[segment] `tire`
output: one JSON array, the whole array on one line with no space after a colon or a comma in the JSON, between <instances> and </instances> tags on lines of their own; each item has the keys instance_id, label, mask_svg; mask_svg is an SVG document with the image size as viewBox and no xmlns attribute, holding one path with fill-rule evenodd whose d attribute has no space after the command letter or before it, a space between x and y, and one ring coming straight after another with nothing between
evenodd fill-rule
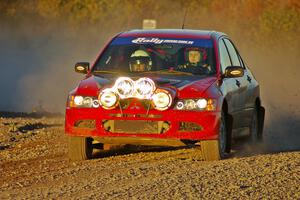
<instances>
[{"instance_id":1,"label":"tire","mask_svg":"<svg viewBox=\"0 0 300 200\"><path fill-rule=\"evenodd\" d=\"M92 158L93 146L92 142L92 138L69 136L68 141L68 147L69 151L68 154L70 159L74 161L78 161L90 159Z\"/></svg>"},{"instance_id":2,"label":"tire","mask_svg":"<svg viewBox=\"0 0 300 200\"><path fill-rule=\"evenodd\" d=\"M103 144L103 149L106 150L110 151L113 150L117 150L125 146L126 145L122 145L110 144Z\"/></svg>"},{"instance_id":3,"label":"tire","mask_svg":"<svg viewBox=\"0 0 300 200\"><path fill-rule=\"evenodd\" d=\"M264 107L260 106L258 112L258 124L259 122L258 137L259 141L263 141L263 133L264 123L265 115L265 111Z\"/></svg>"},{"instance_id":4,"label":"tire","mask_svg":"<svg viewBox=\"0 0 300 200\"><path fill-rule=\"evenodd\" d=\"M259 134L259 126L260 128L259 119L258 110L256 107L253 112L253 114L251 122L249 129L250 134L249 137L249 142L252 143L256 143L261 141L262 140L262 136L263 135Z\"/></svg>"},{"instance_id":5,"label":"tire","mask_svg":"<svg viewBox=\"0 0 300 200\"><path fill-rule=\"evenodd\" d=\"M227 137L227 133L226 120L225 113L222 112L221 117L221 119L219 131L219 136L217 140L208 140L200 141L200 146L202 158L206 161L214 161L222 159L225 157L226 146L227 142L226 143Z\"/></svg>"}]
</instances>

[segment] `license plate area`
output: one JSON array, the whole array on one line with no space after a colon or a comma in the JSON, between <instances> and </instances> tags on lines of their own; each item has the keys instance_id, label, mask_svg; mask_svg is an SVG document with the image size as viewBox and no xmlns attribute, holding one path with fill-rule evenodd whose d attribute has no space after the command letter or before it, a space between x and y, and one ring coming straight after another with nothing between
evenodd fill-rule
<instances>
[{"instance_id":1,"label":"license plate area","mask_svg":"<svg viewBox=\"0 0 300 200\"><path fill-rule=\"evenodd\" d=\"M161 134L167 131L170 127L170 123L166 121L161 121L141 120L103 120L102 123L105 130L110 132L112 133L116 133L137 134Z\"/></svg>"}]
</instances>

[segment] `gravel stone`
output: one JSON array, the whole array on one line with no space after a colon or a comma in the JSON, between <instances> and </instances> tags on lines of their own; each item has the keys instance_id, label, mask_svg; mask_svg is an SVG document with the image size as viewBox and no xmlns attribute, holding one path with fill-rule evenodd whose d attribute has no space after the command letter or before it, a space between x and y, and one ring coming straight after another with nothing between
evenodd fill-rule
<instances>
[{"instance_id":1,"label":"gravel stone","mask_svg":"<svg viewBox=\"0 0 300 200\"><path fill-rule=\"evenodd\" d=\"M196 159L194 155L199 153L193 148L156 148L131 146L127 149L122 149L102 155L97 156L96 159L78 162L71 162L67 157L67 139L64 133L64 118L0 118L0 199L143 199L300 199L300 151L284 152L252 151L248 145L245 149L238 147L240 153L235 153L227 159L213 162L204 162L200 157Z\"/></svg>"}]
</instances>

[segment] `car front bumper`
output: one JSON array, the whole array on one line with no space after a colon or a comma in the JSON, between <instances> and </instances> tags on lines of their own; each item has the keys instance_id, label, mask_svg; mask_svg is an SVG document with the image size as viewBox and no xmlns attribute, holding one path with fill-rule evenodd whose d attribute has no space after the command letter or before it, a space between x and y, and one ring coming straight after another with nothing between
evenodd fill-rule
<instances>
[{"instance_id":1,"label":"car front bumper","mask_svg":"<svg viewBox=\"0 0 300 200\"><path fill-rule=\"evenodd\" d=\"M138 111L132 110L120 112L118 109L113 110L109 110L90 108L66 108L65 129L66 134L70 136L80 136L97 138L98 141L102 141L104 143L118 143L150 145L153 143L158 145L163 144L172 144L172 142L177 143L176 141L193 140L197 141L202 140L206 140L217 139L219 130L221 113L217 111L186 111L170 110L162 111L150 110L147 114L143 111ZM178 145L169 145L173 147Z\"/></svg>"}]
</instances>

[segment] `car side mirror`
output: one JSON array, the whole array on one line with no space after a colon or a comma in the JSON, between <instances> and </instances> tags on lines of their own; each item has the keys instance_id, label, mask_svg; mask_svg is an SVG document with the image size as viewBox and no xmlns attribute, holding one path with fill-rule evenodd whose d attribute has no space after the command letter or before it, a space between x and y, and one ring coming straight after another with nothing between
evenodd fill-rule
<instances>
[{"instance_id":1,"label":"car side mirror","mask_svg":"<svg viewBox=\"0 0 300 200\"><path fill-rule=\"evenodd\" d=\"M87 74L89 70L89 62L79 62L75 64L75 72L80 73Z\"/></svg>"},{"instance_id":2,"label":"car side mirror","mask_svg":"<svg viewBox=\"0 0 300 200\"><path fill-rule=\"evenodd\" d=\"M229 66L225 69L224 78L236 78L244 76L244 68L240 66Z\"/></svg>"}]
</instances>

